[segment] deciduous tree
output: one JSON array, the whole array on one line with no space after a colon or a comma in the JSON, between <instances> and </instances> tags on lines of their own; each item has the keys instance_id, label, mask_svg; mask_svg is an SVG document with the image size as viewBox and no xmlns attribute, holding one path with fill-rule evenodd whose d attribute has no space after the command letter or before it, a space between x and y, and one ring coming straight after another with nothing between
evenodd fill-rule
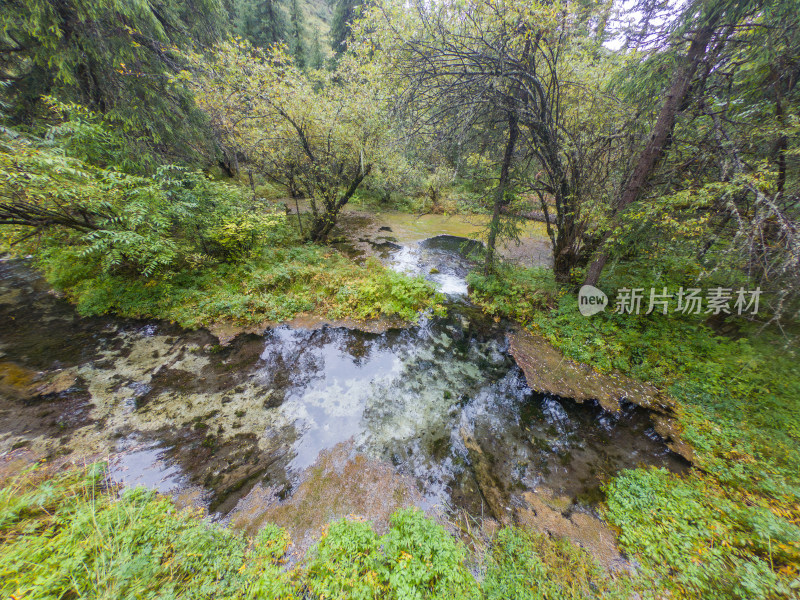
<instances>
[{"instance_id":1,"label":"deciduous tree","mask_svg":"<svg viewBox=\"0 0 800 600\"><path fill-rule=\"evenodd\" d=\"M209 57L195 56L195 72L187 74L199 103L208 115L221 143L234 155L245 157L248 166L270 180L281 184L289 190L298 187L309 201L312 215L310 226L304 233L312 240L321 241L327 238L341 210L353 196L363 181L378 164L384 169L391 167L393 139L386 111L387 97L376 68L351 59L342 60L334 73L320 72L312 82L279 47L267 53L243 43L230 42L222 45Z\"/></svg>"}]
</instances>

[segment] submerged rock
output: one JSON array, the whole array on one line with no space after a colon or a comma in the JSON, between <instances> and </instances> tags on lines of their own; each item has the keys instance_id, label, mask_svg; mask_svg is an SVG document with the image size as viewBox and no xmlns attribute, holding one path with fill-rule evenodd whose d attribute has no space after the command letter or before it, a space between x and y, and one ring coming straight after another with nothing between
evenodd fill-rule
<instances>
[{"instance_id":1,"label":"submerged rock","mask_svg":"<svg viewBox=\"0 0 800 600\"><path fill-rule=\"evenodd\" d=\"M40 372L24 367L9 361L0 361L0 393L10 398L23 401L29 401L39 397L62 393L74 385L76 381L76 377L74 373L68 370L64 371Z\"/></svg>"},{"instance_id":2,"label":"submerged rock","mask_svg":"<svg viewBox=\"0 0 800 600\"><path fill-rule=\"evenodd\" d=\"M460 430L460 435L469 454L469 458L481 495L485 501L494 517L506 526L511 523L510 514L507 509L508 505L508 500L501 484L495 475L491 459L484 451L471 432L462 426Z\"/></svg>"},{"instance_id":3,"label":"submerged rock","mask_svg":"<svg viewBox=\"0 0 800 600\"><path fill-rule=\"evenodd\" d=\"M290 534L296 550L306 550L323 532L325 526L332 521L345 517L362 519L371 521L377 532L382 533L387 531L390 517L397 509L421 504L421 496L412 478L398 473L392 464L370 458L356 451L352 441L347 441L321 452L316 462L300 475L300 483L288 499L282 501L277 489L260 483L240 501L229 517L229 522L236 528L254 534L267 523L273 523L285 528Z\"/></svg>"},{"instance_id":4,"label":"submerged rock","mask_svg":"<svg viewBox=\"0 0 800 600\"><path fill-rule=\"evenodd\" d=\"M207 327L208 331L218 339L220 346L229 346L238 336L247 334L261 335L266 331L284 325L292 329L303 329L314 330L329 327L341 328L368 333L384 333L392 329L409 328L412 324L395 316L361 320L352 318L330 319L308 314L302 314L288 321L280 323L273 321L266 321L253 325L240 326L229 322L216 323Z\"/></svg>"},{"instance_id":5,"label":"submerged rock","mask_svg":"<svg viewBox=\"0 0 800 600\"><path fill-rule=\"evenodd\" d=\"M616 543L616 537L611 529L599 519L587 513L569 510L571 503L569 499L556 496L546 489L541 489L534 492L525 492L522 496L522 506L516 509L516 518L520 526L552 536L566 538L584 549L602 566L608 570L628 570L631 566L622 556Z\"/></svg>"},{"instance_id":6,"label":"submerged rock","mask_svg":"<svg viewBox=\"0 0 800 600\"><path fill-rule=\"evenodd\" d=\"M30 398L35 388L39 374L35 371L22 367L11 362L3 361L0 365L0 393L7 396L20 400Z\"/></svg>"},{"instance_id":7,"label":"submerged rock","mask_svg":"<svg viewBox=\"0 0 800 600\"><path fill-rule=\"evenodd\" d=\"M589 400L597 400L605 410L612 412L620 412L622 401L627 401L645 408L659 412L671 412L673 407L671 402L666 398L653 386L637 381L618 373L604 374L598 372L588 365L575 362L566 358L543 337L534 335L520 328L517 328L508 335L510 353L524 373L528 384L535 391L550 395L573 399L578 402Z\"/></svg>"}]
</instances>

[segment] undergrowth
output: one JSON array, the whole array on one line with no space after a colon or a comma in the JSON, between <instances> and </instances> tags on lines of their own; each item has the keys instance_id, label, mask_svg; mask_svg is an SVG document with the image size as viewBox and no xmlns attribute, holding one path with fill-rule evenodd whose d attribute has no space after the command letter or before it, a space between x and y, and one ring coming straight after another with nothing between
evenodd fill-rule
<instances>
[{"instance_id":1,"label":"undergrowth","mask_svg":"<svg viewBox=\"0 0 800 600\"><path fill-rule=\"evenodd\" d=\"M800 596L800 366L796 348L783 337L769 332L751 333L744 319L731 319L724 331L733 333L721 336L703 319L673 314L614 314L612 307L587 319L579 313L576 295L555 292L551 275L541 271L506 268L493 277L471 275L472 298L490 314L512 318L545 337L571 359L594 366L600 372L619 372L657 385L675 401L683 439L694 447L693 470L683 477L660 470L638 469L621 473L606 487L608 521L619 529L621 546L637 559L655 587L686 598L791 598Z\"/></svg>"},{"instance_id":2,"label":"undergrowth","mask_svg":"<svg viewBox=\"0 0 800 600\"><path fill-rule=\"evenodd\" d=\"M411 322L424 310L442 311L442 297L422 277L412 278L385 268L375 260L359 266L333 249L309 244L265 249L252 258L232 264L224 263L171 273L167 276L144 278L99 272L64 248L41 252L36 260L50 284L68 294L82 316L109 313L129 317L166 319L191 328L224 321L242 325L287 320L304 313L332 319L347 318L365 319L392 315Z\"/></svg>"},{"instance_id":3,"label":"undergrowth","mask_svg":"<svg viewBox=\"0 0 800 600\"><path fill-rule=\"evenodd\" d=\"M171 501L143 488L121 489L106 484L104 465L96 464L84 469L74 468L54 474L45 468L30 469L6 482L0 493L0 595L5 598L186 598L359 600L376 598L396 600L470 599L575 600L582 598L627 597L631 582L627 577L611 578L583 551L567 542L513 528L502 529L491 542L486 557L470 555L464 544L449 534L442 526L415 509L402 509L392 516L388 532L379 537L368 522L344 519L331 523L315 546L291 568L286 563L290 539L285 531L268 523L253 539L205 519L195 510L177 511ZM477 579L472 573L477 567L481 574Z\"/></svg>"},{"instance_id":4,"label":"undergrowth","mask_svg":"<svg viewBox=\"0 0 800 600\"><path fill-rule=\"evenodd\" d=\"M611 599L632 597L635 581L625 576L612 577L604 571L580 549L564 539L552 539L545 535L508 526L497 533L487 558L486 573L482 583L486 600L546 600L553 599L576 600L587 598L602 598Z\"/></svg>"},{"instance_id":5,"label":"undergrowth","mask_svg":"<svg viewBox=\"0 0 800 600\"><path fill-rule=\"evenodd\" d=\"M113 313L121 316L168 319L191 328L222 320L243 324L285 320L308 311L327 318L395 316L413 321L423 309L441 310L441 297L423 277L409 278L372 261L359 266L328 247L302 243L302 237L277 204L254 196L242 187L220 182L203 173L172 165L161 166L150 176L128 174L111 167L98 167L71 155L54 143L0 134L0 203L18 217L0 228L0 250L19 256L31 255L50 283L67 294L83 315Z\"/></svg>"},{"instance_id":6,"label":"undergrowth","mask_svg":"<svg viewBox=\"0 0 800 600\"><path fill-rule=\"evenodd\" d=\"M4 598L250 598L254 597L291 598L294 588L291 579L279 566L289 541L284 531L273 527L265 528L254 542L199 519L191 511L177 512L170 501L141 488L116 493L102 490L104 470L96 464L85 472L73 470L33 484L31 474L18 478L0 492L0 592Z\"/></svg>"}]
</instances>

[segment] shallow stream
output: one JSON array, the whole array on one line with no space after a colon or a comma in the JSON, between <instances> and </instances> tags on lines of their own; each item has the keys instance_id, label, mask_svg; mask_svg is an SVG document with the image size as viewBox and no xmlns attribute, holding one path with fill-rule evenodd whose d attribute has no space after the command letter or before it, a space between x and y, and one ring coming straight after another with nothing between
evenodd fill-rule
<instances>
[{"instance_id":1,"label":"shallow stream","mask_svg":"<svg viewBox=\"0 0 800 600\"><path fill-rule=\"evenodd\" d=\"M329 452L340 452L345 463L358 458L409 489L398 497L397 486L352 493L392 494L396 502L509 520L522 493L545 489L574 508L591 512L601 483L621 469L647 464L680 471L686 466L653 431L647 412L631 405L613 415L596 404L546 396L532 392L507 350L506 325L487 320L463 300L452 304L447 318L423 318L418 326L377 334L342 328L294 329L279 326L260 335L242 334L224 347L208 331L189 332L165 323L108 318L82 318L22 262L4 260L0 266L0 453L32 452L51 457L109 458L112 478L125 483L147 485L204 506L220 518L232 512L241 499L259 490L269 490L259 497L277 507L287 503ZM397 268L426 273L456 297L464 293L466 266L461 239L437 238L413 251L397 249L390 256ZM45 394L24 393L41 381L50 382ZM339 463L345 491L349 471ZM337 516L336 507L326 507L327 514Z\"/></svg>"}]
</instances>

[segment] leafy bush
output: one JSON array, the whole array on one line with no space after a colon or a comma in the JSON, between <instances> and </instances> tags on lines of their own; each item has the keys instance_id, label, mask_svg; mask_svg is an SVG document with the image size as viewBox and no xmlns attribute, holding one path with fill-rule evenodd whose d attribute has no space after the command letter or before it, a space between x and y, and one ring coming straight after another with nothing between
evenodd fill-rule
<instances>
[{"instance_id":1,"label":"leafy bush","mask_svg":"<svg viewBox=\"0 0 800 600\"><path fill-rule=\"evenodd\" d=\"M486 574L482 583L482 589L486 600L565 600L589 598L630 598L630 579L610 579L590 556L564 539L551 539L544 535L525 531L515 527L508 527L501 530L492 542L491 552L488 557Z\"/></svg>"},{"instance_id":2,"label":"leafy bush","mask_svg":"<svg viewBox=\"0 0 800 600\"><path fill-rule=\"evenodd\" d=\"M644 566L662 588L671 589L682 597L703 598L732 598L753 599L794 597L800 587L800 579L789 577L800 558L800 528L780 518L766 508L741 504L726 498L713 479L697 476L687 479L677 479L662 469L626 471L607 486L609 519L622 530L620 540L626 549L636 552L645 559Z\"/></svg>"},{"instance_id":3,"label":"leafy bush","mask_svg":"<svg viewBox=\"0 0 800 600\"><path fill-rule=\"evenodd\" d=\"M317 598L351 598L355 600L365 600L383 596L386 590L386 584L381 581L379 572L382 568L379 539L368 522L342 520L332 523L316 548L307 571L307 587Z\"/></svg>"},{"instance_id":4,"label":"leafy bush","mask_svg":"<svg viewBox=\"0 0 800 600\"><path fill-rule=\"evenodd\" d=\"M126 490L119 495L103 491L103 467L95 464L85 472L74 470L40 482L34 472L19 477L0 491L0 593L5 597L48 598L82 597L93 598L244 598L268 591L268 598L293 598L292 582L279 566L288 544L286 534L274 527L264 530L253 545L237 534L201 520L190 511L177 512L169 501L141 488Z\"/></svg>"},{"instance_id":5,"label":"leafy bush","mask_svg":"<svg viewBox=\"0 0 800 600\"><path fill-rule=\"evenodd\" d=\"M127 139L118 126L114 128L113 117L104 116L76 103L63 103L51 97L42 98L59 122L48 129L46 139L54 142L68 156L101 168L114 167L126 173L142 175L153 172L155 155L144 151L136 144L131 144L130 135Z\"/></svg>"},{"instance_id":6,"label":"leafy bush","mask_svg":"<svg viewBox=\"0 0 800 600\"><path fill-rule=\"evenodd\" d=\"M540 310L553 304L557 291L552 271L544 268L526 268L501 266L492 274L487 276L476 271L469 274L467 280L470 287L470 298L490 315L509 317L525 325L531 323Z\"/></svg>"},{"instance_id":7,"label":"leafy bush","mask_svg":"<svg viewBox=\"0 0 800 600\"><path fill-rule=\"evenodd\" d=\"M379 539L368 523L344 520L332 524L314 551L307 573L307 587L316 598L362 599L387 598L407 600L444 598L449 599L477 597L477 586L464 565L466 550L459 544L439 525L427 518L417 509L398 510L392 517L390 531Z\"/></svg>"},{"instance_id":8,"label":"leafy bush","mask_svg":"<svg viewBox=\"0 0 800 600\"><path fill-rule=\"evenodd\" d=\"M204 174L169 165L158 168L152 178L124 174L113 169L103 169L66 157L57 150L40 147L20 138L0 141L0 179L4 183L0 196L0 216L13 226L5 228L5 233L13 243L38 233L36 249L49 247L59 249L70 246L80 249L80 258L95 265L98 272L109 274L121 273L137 276L167 275L192 263L239 259L259 250L264 244L277 242L290 235L284 216L268 205L250 202L239 188L210 180Z\"/></svg>"},{"instance_id":9,"label":"leafy bush","mask_svg":"<svg viewBox=\"0 0 800 600\"><path fill-rule=\"evenodd\" d=\"M389 531L382 539L385 560L383 573L388 585L391 597L412 600L427 598L466 598L474 596L471 589L474 581L464 566L467 551L459 544L439 525L424 516L421 511L414 509L399 510L392 516Z\"/></svg>"}]
</instances>

